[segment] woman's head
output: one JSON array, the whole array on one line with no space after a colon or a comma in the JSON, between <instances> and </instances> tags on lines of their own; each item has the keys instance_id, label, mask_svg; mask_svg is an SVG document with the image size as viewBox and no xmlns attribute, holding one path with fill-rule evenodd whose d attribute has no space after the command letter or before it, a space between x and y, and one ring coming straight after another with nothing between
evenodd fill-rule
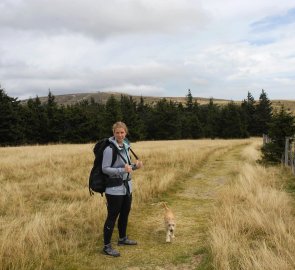
<instances>
[{"instance_id":1,"label":"woman's head","mask_svg":"<svg viewBox=\"0 0 295 270\"><path fill-rule=\"evenodd\" d=\"M125 131L127 136L128 132L128 129L125 123L120 121L119 121L115 123L112 128L113 132L114 133L117 128L123 128Z\"/></svg>"},{"instance_id":2,"label":"woman's head","mask_svg":"<svg viewBox=\"0 0 295 270\"><path fill-rule=\"evenodd\" d=\"M113 134L116 140L119 144L123 143L123 142L125 138L128 133L128 129L125 123L124 123L120 121L114 124L112 128L113 132Z\"/></svg>"}]
</instances>

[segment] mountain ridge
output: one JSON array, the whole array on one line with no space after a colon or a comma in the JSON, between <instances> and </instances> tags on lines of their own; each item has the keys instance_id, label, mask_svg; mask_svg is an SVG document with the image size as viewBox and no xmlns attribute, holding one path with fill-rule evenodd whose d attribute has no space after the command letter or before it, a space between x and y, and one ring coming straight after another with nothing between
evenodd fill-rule
<instances>
[{"instance_id":1,"label":"mountain ridge","mask_svg":"<svg viewBox=\"0 0 295 270\"><path fill-rule=\"evenodd\" d=\"M112 95L119 100L122 95L125 96L132 97L136 102L140 101L141 96L148 104L153 103L165 98L165 99L170 100L177 102L185 102L186 97L161 97L151 96L133 95L124 93L116 92L102 92L98 91L96 92L80 93L66 94L56 95L52 93L55 97L55 101L60 105L72 105L86 100L90 101L92 97L95 102L101 103L105 104L108 98ZM192 98L200 103L207 103L211 98L195 97ZM232 100L222 99L218 99L212 98L219 103L225 102L229 102ZM38 97L42 103L47 101L47 96L41 96L43 97ZM21 102L26 102L30 99L26 99ZM31 98L34 99L36 98Z\"/></svg>"},{"instance_id":2,"label":"mountain ridge","mask_svg":"<svg viewBox=\"0 0 295 270\"><path fill-rule=\"evenodd\" d=\"M80 102L87 101L91 102L91 99L98 103L105 104L109 97L112 95L119 100L123 94L125 96L132 97L134 101L139 102L142 97L144 101L144 103L153 105L160 100L165 99L170 100L175 102L184 103L186 102L186 97L161 97L151 96L133 95L124 93L116 92L102 92L98 91L96 92L81 93L65 94L57 95L53 94L55 98L55 100L58 105L62 105L66 106L69 105L73 105ZM286 110L291 112L295 115L295 100L285 100L279 99L281 100L270 100L272 103L274 109L280 108L283 105ZM235 103L239 104L243 101L237 101L228 99L212 98L215 104L223 105L228 103L232 101ZM207 104L211 98L197 97L193 97L193 100L198 102L200 104ZM39 97L41 103L46 103L48 96ZM29 99L20 101L25 104Z\"/></svg>"}]
</instances>

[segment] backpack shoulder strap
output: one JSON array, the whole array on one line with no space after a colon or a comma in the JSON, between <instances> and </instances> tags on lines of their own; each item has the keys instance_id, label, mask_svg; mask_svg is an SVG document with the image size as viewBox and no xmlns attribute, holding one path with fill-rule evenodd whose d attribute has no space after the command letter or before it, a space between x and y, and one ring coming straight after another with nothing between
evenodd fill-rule
<instances>
[{"instance_id":1,"label":"backpack shoulder strap","mask_svg":"<svg viewBox=\"0 0 295 270\"><path fill-rule=\"evenodd\" d=\"M114 147L110 142L110 147L112 150L112 157L111 168L113 166L116 161L118 153L118 151L116 147Z\"/></svg>"},{"instance_id":2,"label":"backpack shoulder strap","mask_svg":"<svg viewBox=\"0 0 295 270\"><path fill-rule=\"evenodd\" d=\"M132 149L131 147L130 150L132 154L133 154L137 161L138 159L139 161L139 158Z\"/></svg>"}]
</instances>

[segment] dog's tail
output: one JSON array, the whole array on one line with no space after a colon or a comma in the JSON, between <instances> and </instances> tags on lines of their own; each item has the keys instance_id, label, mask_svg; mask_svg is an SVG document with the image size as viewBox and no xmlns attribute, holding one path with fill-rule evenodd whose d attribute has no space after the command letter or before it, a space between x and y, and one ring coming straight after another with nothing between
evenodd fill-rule
<instances>
[{"instance_id":1,"label":"dog's tail","mask_svg":"<svg viewBox=\"0 0 295 270\"><path fill-rule=\"evenodd\" d=\"M168 206L167 206L166 202L162 202L163 207L167 210L169 210Z\"/></svg>"}]
</instances>

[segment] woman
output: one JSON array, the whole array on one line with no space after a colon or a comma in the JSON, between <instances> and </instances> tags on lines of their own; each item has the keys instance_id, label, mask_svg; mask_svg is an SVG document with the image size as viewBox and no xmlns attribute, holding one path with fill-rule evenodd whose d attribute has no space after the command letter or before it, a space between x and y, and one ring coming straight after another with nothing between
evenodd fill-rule
<instances>
[{"instance_id":1,"label":"woman","mask_svg":"<svg viewBox=\"0 0 295 270\"><path fill-rule=\"evenodd\" d=\"M113 230L118 217L118 224L119 236L118 245L137 245L136 241L128 239L126 233L129 213L131 208L132 196L132 186L131 175L133 171L142 167L142 162L138 160L132 164L130 158L129 152L130 146L128 142L125 138L128 132L127 126L122 122L116 122L113 126L113 135L115 136L109 138L111 145L104 149L102 165L102 171L109 176L107 180L107 187L105 191L107 202L107 218L104 225L104 245L103 252L107 255L117 257L121 254L111 246L111 241ZM113 147L115 147L119 153L116 160L112 166Z\"/></svg>"}]
</instances>

